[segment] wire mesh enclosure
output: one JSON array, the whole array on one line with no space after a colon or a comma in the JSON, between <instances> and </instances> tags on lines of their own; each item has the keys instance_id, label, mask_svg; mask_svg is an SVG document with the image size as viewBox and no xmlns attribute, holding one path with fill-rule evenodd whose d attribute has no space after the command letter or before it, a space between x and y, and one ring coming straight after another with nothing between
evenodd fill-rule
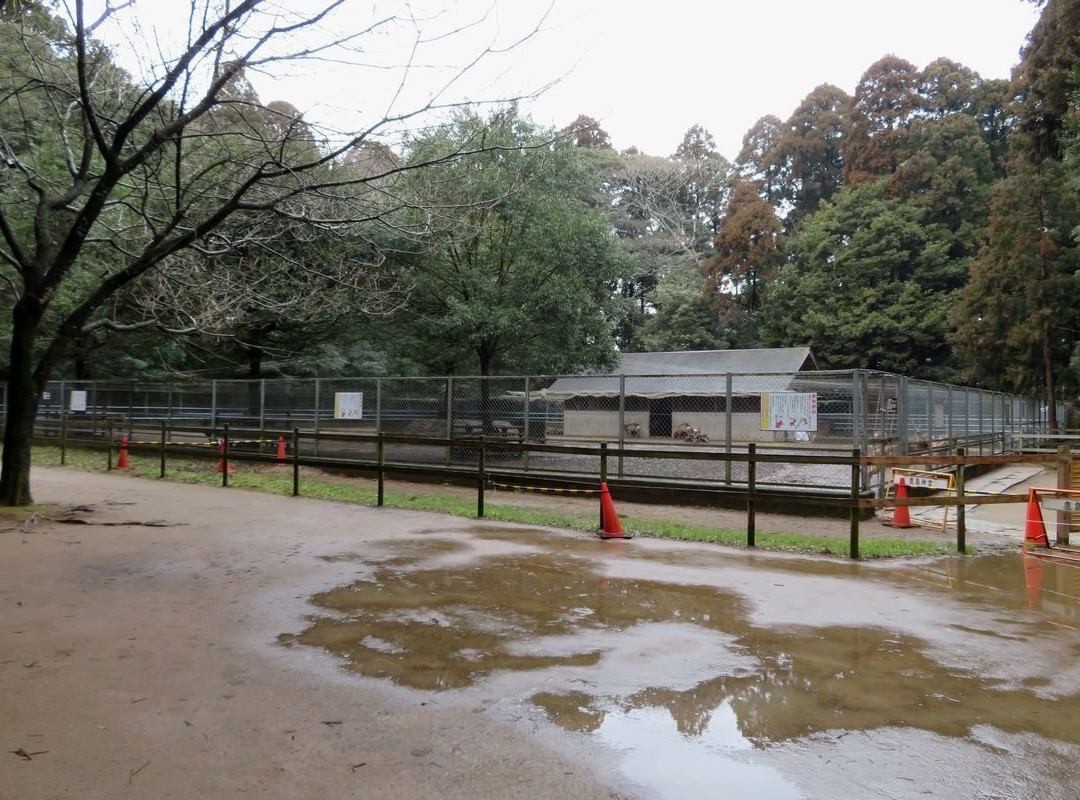
<instances>
[{"instance_id":1,"label":"wire mesh enclosure","mask_svg":"<svg viewBox=\"0 0 1080 800\"><path fill-rule=\"evenodd\" d=\"M89 436L98 435L109 421L131 433L172 427L202 429L211 437L226 425L235 430L282 432L297 429L316 434L306 446L315 457L374 459L374 444L350 440L350 434L382 433L395 438L436 439L440 442L386 442L386 464L475 465L480 449L471 441L542 444L607 443L621 452L607 466L612 475L678 481L738 483L746 481L745 463L733 458L753 443L759 451L777 454L858 450L867 455L900 455L966 448L969 453L990 455L1011 450L1032 434L1047 433L1047 407L1031 398L916 380L888 373L855 370L763 373L532 376L510 377L407 377L238 380L164 384L96 381L56 381L48 383L39 400L39 432L46 434L60 417L89 422ZM600 469L597 456L496 447L486 449L493 468L567 475L596 475ZM815 487L845 486L851 479L845 470L775 462L759 468L758 482ZM670 448L672 458L634 458L634 447ZM865 471L864 487L878 486L884 475Z\"/></svg>"}]
</instances>

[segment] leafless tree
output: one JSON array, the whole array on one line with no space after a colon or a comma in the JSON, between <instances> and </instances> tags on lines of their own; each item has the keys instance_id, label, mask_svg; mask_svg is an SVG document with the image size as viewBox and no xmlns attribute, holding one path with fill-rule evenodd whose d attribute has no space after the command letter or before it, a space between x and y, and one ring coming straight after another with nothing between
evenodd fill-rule
<instances>
[{"instance_id":1,"label":"leafless tree","mask_svg":"<svg viewBox=\"0 0 1080 800\"><path fill-rule=\"evenodd\" d=\"M455 68L441 66L449 43L462 35L475 44L477 27L444 14L424 19L392 13L380 16L374 4L342 0L194 0L164 4L157 0L28 0L0 3L0 289L10 300L6 422L0 488L0 505L30 504L30 444L40 393L54 368L87 331L167 324L199 327L208 310L178 303L175 291L214 279L199 257L224 246L235 253L243 237L266 240L266 216L336 231L364 225L391 224L393 212L410 201L395 192L395 180L403 171L428 168L485 148L483 142L404 166L386 158L362 158L365 169L348 168L349 156L455 105L456 88L484 61L516 45L511 41L480 46ZM318 129L286 105L262 105L244 82L257 71L275 75L303 71L344 70L355 89L354 106L380 109L350 131ZM110 301L156 272L172 274L141 291L159 294L183 319L117 319ZM366 80L358 74L388 32L410 32L409 44L375 67L376 74L397 76L382 102L363 96ZM325 269L322 279L362 288L373 274L343 260ZM147 22L156 11L183 9L183 24L153 31ZM233 274L220 291L227 295L260 285ZM142 53L142 61L128 73L116 66L117 53ZM425 77L427 90L417 95L413 80ZM277 301L291 303L287 291Z\"/></svg>"}]
</instances>

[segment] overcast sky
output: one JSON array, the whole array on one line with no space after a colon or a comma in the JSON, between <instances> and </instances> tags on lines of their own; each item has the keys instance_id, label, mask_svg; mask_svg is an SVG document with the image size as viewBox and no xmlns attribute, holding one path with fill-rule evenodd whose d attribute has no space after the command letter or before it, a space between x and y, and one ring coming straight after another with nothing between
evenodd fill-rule
<instances>
[{"instance_id":1,"label":"overcast sky","mask_svg":"<svg viewBox=\"0 0 1080 800\"><path fill-rule=\"evenodd\" d=\"M698 122L712 133L722 154L734 158L749 127L765 113L785 119L814 87L829 82L852 94L863 71L890 52L922 67L940 55L959 61L988 78L1007 78L1039 11L1029 0L677 0L639 4L624 0L409 0L350 0L315 33L330 37L366 28L373 16L413 9L426 36L455 31L464 23L483 21L463 32L429 41L412 56L408 75L409 91L396 91L417 32L411 25L399 25L362 38L362 62L379 66L360 72L332 61L297 65L290 72L250 76L263 101L289 100L311 121L351 131L388 112L421 106L446 76L485 47L505 48L539 23L540 31L523 45L484 58L441 98L447 100L507 97L527 93L555 80L555 85L522 107L539 122L561 128L583 113L598 119L618 150L634 146L651 155L671 156L688 128ZM127 35L103 30L108 40L122 43L115 56L134 73L145 72L159 54L139 51L143 42L176 41L186 19L185 3L141 0L129 19ZM266 7L298 14L324 0L271 0Z\"/></svg>"},{"instance_id":2,"label":"overcast sky","mask_svg":"<svg viewBox=\"0 0 1080 800\"><path fill-rule=\"evenodd\" d=\"M1026 0L805 0L687 0L634 4L619 0L557 0L548 25L553 67L572 58L580 59L562 81L531 107L536 119L564 126L580 112L598 118L619 150L634 145L652 155L670 156L691 124L700 123L713 134L722 153L732 159L737 154L744 134L759 117L771 113L785 120L812 88L827 81L851 94L865 69L889 52L922 67L941 55L959 61L988 78L1008 78L1026 36L1038 17L1038 9Z\"/></svg>"}]
</instances>

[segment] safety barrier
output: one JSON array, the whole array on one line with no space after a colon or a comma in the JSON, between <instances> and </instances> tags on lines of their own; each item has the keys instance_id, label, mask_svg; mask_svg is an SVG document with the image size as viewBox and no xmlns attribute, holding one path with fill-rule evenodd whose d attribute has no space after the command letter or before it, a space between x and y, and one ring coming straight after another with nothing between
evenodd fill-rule
<instances>
[{"instance_id":1,"label":"safety barrier","mask_svg":"<svg viewBox=\"0 0 1080 800\"><path fill-rule=\"evenodd\" d=\"M382 503L387 472L404 475L423 474L476 483L478 517L483 517L485 488L541 491L561 494L602 495L610 479L609 463L615 459L690 460L713 466L728 463L738 466L747 479L734 487L720 479L697 481L615 480L609 492L697 493L747 510L747 546L755 546L755 511L774 509L778 503L800 503L833 510L850 518L850 557L859 557L859 521L876 510L923 506L956 507L957 550L966 551L965 505L1026 502L1026 495L969 495L964 488L965 468L1049 461L1046 455L1014 454L987 456L972 455L864 456L856 449L849 455L762 451L752 442L741 452L702 448L693 443L679 447L611 447L606 443L574 445L497 440L412 437L377 434L320 434L295 428L268 439L266 430L248 439L248 432L223 428L221 434L197 443L183 437L206 434L200 429L161 428L157 440L144 436L123 442L115 424L107 424L102 439L68 437L79 425L65 420L59 437L62 463L69 445L107 451L108 467L113 468L113 455L121 445L134 456L156 451L160 465L159 477L165 477L168 454L183 453L205 459L217 459L223 487L227 485L235 463L292 464L294 496L300 493L300 466L374 473L378 483L378 506ZM860 472L867 469L908 471L922 467L914 473L947 473L955 477L946 497L874 496L860 488ZM807 491L805 487L762 484L757 479L759 470L774 465L811 464L849 471L848 491ZM574 473L522 473L519 461L511 463L499 458L541 457L551 453L583 459L593 466ZM464 462L436 464L409 461L409 454L417 448L457 449L469 457ZM278 443L277 452L232 449L235 442L267 444ZM340 445L336 456L315 455L317 445ZM602 489L565 488L568 480ZM1066 450L1056 454L1062 467L1072 459ZM217 452L206 445L217 443ZM55 437L41 441L55 443Z\"/></svg>"}]
</instances>

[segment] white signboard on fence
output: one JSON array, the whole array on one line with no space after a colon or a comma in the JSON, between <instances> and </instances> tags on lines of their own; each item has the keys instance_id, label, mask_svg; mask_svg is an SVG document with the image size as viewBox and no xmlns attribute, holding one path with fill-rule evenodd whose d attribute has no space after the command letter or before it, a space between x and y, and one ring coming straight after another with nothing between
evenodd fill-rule
<instances>
[{"instance_id":1,"label":"white signboard on fence","mask_svg":"<svg viewBox=\"0 0 1080 800\"><path fill-rule=\"evenodd\" d=\"M71 390L70 396L69 410L75 412L85 412L87 408L87 392L83 390Z\"/></svg>"},{"instance_id":2,"label":"white signboard on fence","mask_svg":"<svg viewBox=\"0 0 1080 800\"><path fill-rule=\"evenodd\" d=\"M355 420L359 420L363 418L363 393L345 393L339 392L335 394L334 419Z\"/></svg>"},{"instance_id":3,"label":"white signboard on fence","mask_svg":"<svg viewBox=\"0 0 1080 800\"><path fill-rule=\"evenodd\" d=\"M817 393L762 393L760 407L761 431L783 431L812 432L817 430Z\"/></svg>"}]
</instances>

